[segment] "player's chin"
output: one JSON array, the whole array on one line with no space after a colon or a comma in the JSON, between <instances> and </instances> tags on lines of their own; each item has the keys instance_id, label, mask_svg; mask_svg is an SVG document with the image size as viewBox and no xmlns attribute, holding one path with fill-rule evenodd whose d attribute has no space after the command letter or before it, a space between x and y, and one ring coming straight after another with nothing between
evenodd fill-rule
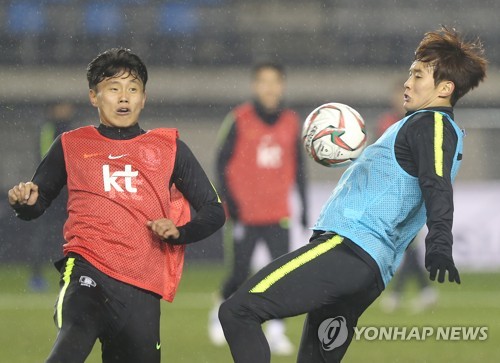
<instances>
[{"instance_id":1,"label":"player's chin","mask_svg":"<svg viewBox=\"0 0 500 363\"><path fill-rule=\"evenodd\" d=\"M403 104L403 108L404 108L406 112L410 112L418 110L412 105L410 104L412 103L406 102Z\"/></svg>"},{"instance_id":2,"label":"player's chin","mask_svg":"<svg viewBox=\"0 0 500 363\"><path fill-rule=\"evenodd\" d=\"M131 114L127 115L119 115L115 117L112 118L109 122L112 126L116 127L123 128L129 127L134 125L138 122L138 118L137 115L134 115Z\"/></svg>"}]
</instances>

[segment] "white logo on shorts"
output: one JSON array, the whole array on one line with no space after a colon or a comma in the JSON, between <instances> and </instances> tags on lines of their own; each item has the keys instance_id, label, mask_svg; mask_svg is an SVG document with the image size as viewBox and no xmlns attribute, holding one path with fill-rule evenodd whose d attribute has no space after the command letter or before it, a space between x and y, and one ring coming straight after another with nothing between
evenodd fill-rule
<instances>
[{"instance_id":1,"label":"white logo on shorts","mask_svg":"<svg viewBox=\"0 0 500 363\"><path fill-rule=\"evenodd\" d=\"M79 282L81 286L90 287L96 287L96 282L91 278L87 276L81 276L79 280Z\"/></svg>"},{"instance_id":2,"label":"white logo on shorts","mask_svg":"<svg viewBox=\"0 0 500 363\"><path fill-rule=\"evenodd\" d=\"M322 344L322 348L327 351L330 351L344 344L348 337L348 332L346 320L343 316L338 316L334 318L329 318L323 321L320 325L318 329L318 337Z\"/></svg>"}]
</instances>

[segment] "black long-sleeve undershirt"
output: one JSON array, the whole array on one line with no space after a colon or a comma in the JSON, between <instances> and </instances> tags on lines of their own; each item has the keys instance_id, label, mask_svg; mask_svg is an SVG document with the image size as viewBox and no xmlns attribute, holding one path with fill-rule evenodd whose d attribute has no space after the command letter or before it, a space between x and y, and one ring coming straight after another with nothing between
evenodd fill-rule
<instances>
[{"instance_id":1,"label":"black long-sleeve undershirt","mask_svg":"<svg viewBox=\"0 0 500 363\"><path fill-rule=\"evenodd\" d=\"M414 115L405 123L398 133L395 144L395 152L396 158L401 167L409 174L418 178L427 212L427 226L429 230L426 239L426 254L435 253L451 256L453 240L452 230L454 206L453 201L453 191L451 179L451 171L456 151L458 140L454 127L447 118L443 116L443 140L442 144L443 158L443 176L437 174L435 164L435 125L434 112L423 112ZM453 109L449 107L441 107L437 108L430 108L431 111L438 111L447 113L453 120Z\"/></svg>"},{"instance_id":2,"label":"black long-sleeve undershirt","mask_svg":"<svg viewBox=\"0 0 500 363\"><path fill-rule=\"evenodd\" d=\"M233 155L236 143L237 135L237 129L232 111L224 121L224 126L229 128L223 131L225 134L222 139L216 162L216 169L219 180L218 181L219 190L227 205L229 214L232 219L238 220L238 207L230 191L226 178L226 169ZM297 166L296 169L296 183L302 207L302 221L306 226L307 222L308 207L306 192L306 172L303 154L303 147L300 137L298 137L296 143ZM253 104L258 115L265 123L272 125L277 121L282 111L281 108L272 113L266 112L259 102L255 101Z\"/></svg>"},{"instance_id":3,"label":"black long-sleeve undershirt","mask_svg":"<svg viewBox=\"0 0 500 363\"><path fill-rule=\"evenodd\" d=\"M173 244L186 244L198 241L209 236L222 226L225 220L224 212L216 192L198 161L185 143L177 139L177 150L170 185L175 184L176 188L182 193L196 212L192 220L183 226L177 226L180 233L179 239L167 241ZM39 197L34 206L20 205L15 205L14 208L18 217L25 220L29 220L39 217L51 204L67 181L67 175L61 138L59 135L55 140L48 152L38 167L31 181L39 187ZM138 124L127 128L108 127L101 124L97 129L101 135L111 139L120 140L126 140L131 139L145 132Z\"/></svg>"}]
</instances>

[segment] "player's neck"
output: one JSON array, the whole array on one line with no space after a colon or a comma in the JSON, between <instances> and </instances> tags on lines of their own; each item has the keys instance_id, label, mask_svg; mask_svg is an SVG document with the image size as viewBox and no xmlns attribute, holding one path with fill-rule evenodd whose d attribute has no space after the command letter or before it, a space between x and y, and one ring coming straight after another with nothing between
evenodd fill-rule
<instances>
[{"instance_id":1,"label":"player's neck","mask_svg":"<svg viewBox=\"0 0 500 363\"><path fill-rule=\"evenodd\" d=\"M138 123L131 126L122 128L111 126L105 125L101 123L97 129L100 134L108 138L113 139L130 139L140 135L143 131Z\"/></svg>"},{"instance_id":2,"label":"player's neck","mask_svg":"<svg viewBox=\"0 0 500 363\"><path fill-rule=\"evenodd\" d=\"M254 106L256 111L258 115L265 123L270 124L274 124L277 120L281 114L282 106L281 104L279 105L273 110L266 109L258 100L254 100Z\"/></svg>"}]
</instances>

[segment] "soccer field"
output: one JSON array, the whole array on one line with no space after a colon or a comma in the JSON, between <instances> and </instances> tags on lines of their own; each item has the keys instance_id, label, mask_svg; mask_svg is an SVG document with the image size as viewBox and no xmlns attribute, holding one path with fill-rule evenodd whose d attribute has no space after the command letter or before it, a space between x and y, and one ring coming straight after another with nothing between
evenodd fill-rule
<instances>
[{"instance_id":1,"label":"soccer field","mask_svg":"<svg viewBox=\"0 0 500 363\"><path fill-rule=\"evenodd\" d=\"M386 341L361 339L352 343L344 360L345 363L364 362L425 362L434 363L451 362L456 363L497 362L500 355L500 274L463 274L461 286L446 284L439 287L440 300L433 310L420 314L412 314L409 308L404 307L395 314L385 314L379 308L378 300L359 320L359 327L434 327L488 327L488 338L483 341L444 341L432 336L422 341L414 339L407 341ZM27 363L42 362L47 356L55 337L56 332L52 319L52 310L58 291L58 275L54 269L47 267L46 274L50 281L50 287L48 293L38 294L26 292L27 280L27 269L21 266L2 266L0 270L0 362L15 363ZM227 347L220 348L214 347L209 343L207 335L207 316L212 303L212 293L217 289L224 274L223 267L217 266L196 265L191 262L186 268L177 298L173 304L164 303L162 311L162 362L215 363L232 361ZM297 347L300 338L303 316L287 320L289 336ZM94 363L100 362L99 352L100 348L97 344L87 362ZM272 363L296 362L294 357L273 357Z\"/></svg>"}]
</instances>

